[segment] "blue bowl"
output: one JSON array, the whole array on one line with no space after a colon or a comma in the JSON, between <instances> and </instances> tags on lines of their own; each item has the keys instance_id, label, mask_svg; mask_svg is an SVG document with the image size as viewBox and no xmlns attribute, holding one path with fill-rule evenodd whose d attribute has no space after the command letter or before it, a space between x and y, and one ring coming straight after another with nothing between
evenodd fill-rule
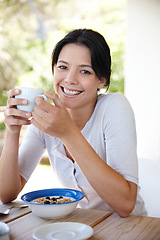
<instances>
[{"instance_id":1,"label":"blue bowl","mask_svg":"<svg viewBox=\"0 0 160 240\"><path fill-rule=\"evenodd\" d=\"M84 198L84 194L80 191L72 189L62 188L55 188L53 189L49 189L39 190L31 192L24 194L21 198L29 207L32 211L32 212L40 217L50 219L56 219L61 218L71 213L76 207L79 201ZM50 204L43 204L31 202L32 201L38 198L44 197L48 197L46 196L53 196L58 197L60 196L69 198L73 199L73 201L64 203Z\"/></svg>"}]
</instances>

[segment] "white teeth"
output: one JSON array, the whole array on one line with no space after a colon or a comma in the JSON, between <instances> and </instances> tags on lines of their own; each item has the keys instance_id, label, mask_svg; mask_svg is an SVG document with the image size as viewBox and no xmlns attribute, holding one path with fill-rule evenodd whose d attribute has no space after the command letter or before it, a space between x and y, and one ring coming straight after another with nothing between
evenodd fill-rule
<instances>
[{"instance_id":1,"label":"white teeth","mask_svg":"<svg viewBox=\"0 0 160 240\"><path fill-rule=\"evenodd\" d=\"M78 91L71 91L65 88L63 88L64 92L69 95L76 95L82 92Z\"/></svg>"}]
</instances>

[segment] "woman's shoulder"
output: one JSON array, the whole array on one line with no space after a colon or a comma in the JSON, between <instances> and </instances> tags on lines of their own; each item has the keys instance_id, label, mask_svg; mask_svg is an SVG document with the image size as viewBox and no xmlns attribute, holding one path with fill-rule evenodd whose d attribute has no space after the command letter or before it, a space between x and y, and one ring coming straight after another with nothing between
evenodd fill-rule
<instances>
[{"instance_id":1,"label":"woman's shoulder","mask_svg":"<svg viewBox=\"0 0 160 240\"><path fill-rule=\"evenodd\" d=\"M97 111L95 111L99 114L110 115L129 114L134 115L133 110L131 105L127 98L122 94L120 93L107 93L109 94L100 95L98 96L97 105Z\"/></svg>"},{"instance_id":2,"label":"woman's shoulder","mask_svg":"<svg viewBox=\"0 0 160 240\"><path fill-rule=\"evenodd\" d=\"M130 104L128 100L123 94L119 93L109 93L107 94L100 94L98 97L98 101L97 101L100 105L103 104L106 106L112 104L112 107L114 104L118 105L116 104L120 105L123 104L127 104L131 105Z\"/></svg>"}]
</instances>

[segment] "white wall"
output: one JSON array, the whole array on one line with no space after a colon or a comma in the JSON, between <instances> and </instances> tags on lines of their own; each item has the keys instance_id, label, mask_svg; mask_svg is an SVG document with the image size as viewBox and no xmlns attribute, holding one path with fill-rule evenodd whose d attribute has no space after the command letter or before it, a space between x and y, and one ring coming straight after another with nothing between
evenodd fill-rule
<instances>
[{"instance_id":1,"label":"white wall","mask_svg":"<svg viewBox=\"0 0 160 240\"><path fill-rule=\"evenodd\" d=\"M138 145L138 156L146 158L150 158L157 161L160 161L160 0L128 0L127 15L127 28L126 51L125 74L126 72L125 81L125 93L131 104L135 113L137 127Z\"/></svg>"}]
</instances>

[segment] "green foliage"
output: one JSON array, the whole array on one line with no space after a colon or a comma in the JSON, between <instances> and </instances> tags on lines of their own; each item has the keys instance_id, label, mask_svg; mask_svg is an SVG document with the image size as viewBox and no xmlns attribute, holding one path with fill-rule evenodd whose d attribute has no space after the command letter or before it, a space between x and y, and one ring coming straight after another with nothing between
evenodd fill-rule
<instances>
[{"instance_id":1,"label":"green foliage","mask_svg":"<svg viewBox=\"0 0 160 240\"><path fill-rule=\"evenodd\" d=\"M0 131L5 130L6 127L3 121L1 124L0 122Z\"/></svg>"},{"instance_id":2,"label":"green foliage","mask_svg":"<svg viewBox=\"0 0 160 240\"><path fill-rule=\"evenodd\" d=\"M123 93L124 89L124 74L123 70L124 54L125 19L125 0L118 1L104 0L80 0L56 0L52 1L42 0L39 1L33 0L24 1L26 0L1 0L0 3L1 10L0 17L0 48L1 52L0 59L0 105L6 105L6 91L17 85L38 87L39 88L43 88L44 90L53 92L53 78L51 70L51 53L56 43L69 31L75 28L91 28L100 32L106 39L111 49L112 57L112 70L110 92L116 92L118 91Z\"/></svg>"},{"instance_id":3,"label":"green foliage","mask_svg":"<svg viewBox=\"0 0 160 240\"><path fill-rule=\"evenodd\" d=\"M115 50L112 51L112 67L111 82L109 90L109 92L119 92L124 93L124 48L123 43L119 43L116 47Z\"/></svg>"},{"instance_id":4,"label":"green foliage","mask_svg":"<svg viewBox=\"0 0 160 240\"><path fill-rule=\"evenodd\" d=\"M2 91L0 94L0 106L5 106L7 102L8 97L7 96L7 92L6 91Z\"/></svg>"}]
</instances>

